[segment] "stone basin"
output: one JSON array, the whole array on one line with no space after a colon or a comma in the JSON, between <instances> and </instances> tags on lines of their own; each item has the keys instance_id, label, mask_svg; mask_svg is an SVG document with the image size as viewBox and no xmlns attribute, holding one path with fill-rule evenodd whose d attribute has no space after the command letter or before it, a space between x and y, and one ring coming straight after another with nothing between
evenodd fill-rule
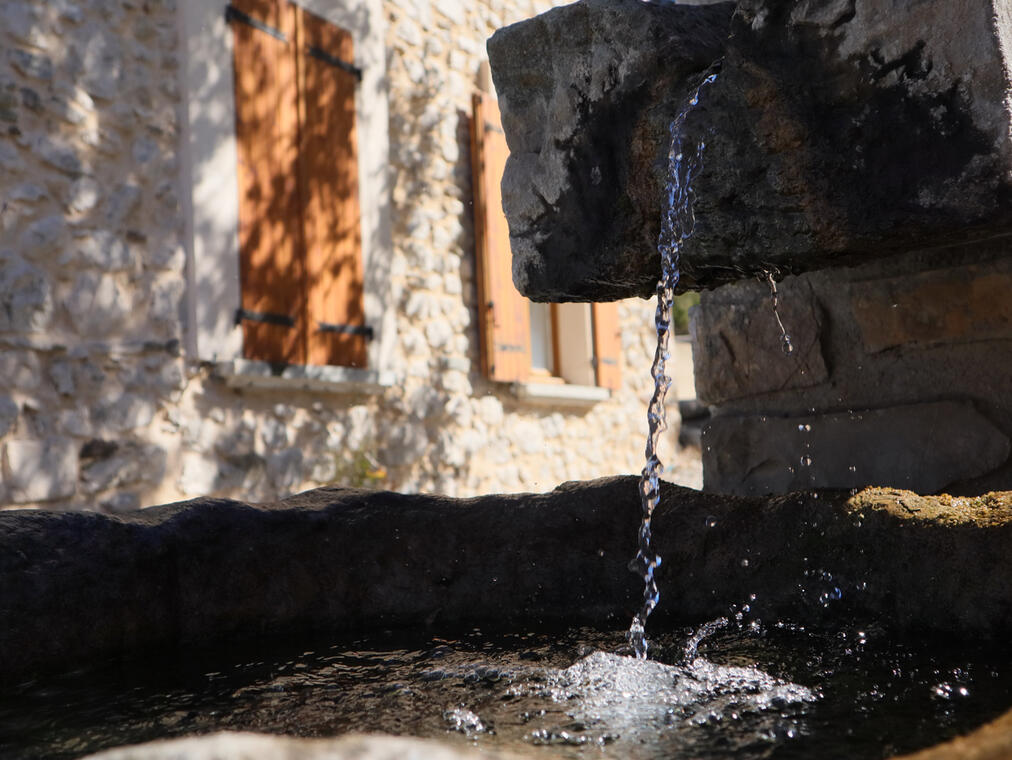
<instances>
[{"instance_id":1,"label":"stone basin","mask_svg":"<svg viewBox=\"0 0 1012 760\"><path fill-rule=\"evenodd\" d=\"M627 569L640 513L635 476L559 485L553 492L458 499L334 488L316 489L270 505L207 498L153 508L127 516L26 511L0 513L0 673L6 682L118 655L137 654L162 645L187 646L251 636L402 627L452 630L477 625L502 628L554 624L624 625L638 605L641 585ZM851 616L875 620L898 634L937 634L979 640L1007 638L1012 630L1012 493L993 493L977 498L926 497L895 489L800 493L761 498L716 496L666 484L654 520L655 545L665 560L658 577L665 601L650 622L657 627L712 620L755 594L753 612L765 619L819 622ZM983 734L1007 743L1007 721ZM820 598L831 585L839 598L829 609ZM196 749L182 757L210 757Z\"/></svg>"}]
</instances>

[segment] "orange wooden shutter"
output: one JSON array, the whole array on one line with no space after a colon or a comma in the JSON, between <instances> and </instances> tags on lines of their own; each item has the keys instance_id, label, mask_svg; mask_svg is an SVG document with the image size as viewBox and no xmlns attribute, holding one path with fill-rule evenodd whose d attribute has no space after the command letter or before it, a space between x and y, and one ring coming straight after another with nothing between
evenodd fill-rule
<instances>
[{"instance_id":1,"label":"orange wooden shutter","mask_svg":"<svg viewBox=\"0 0 1012 760\"><path fill-rule=\"evenodd\" d=\"M296 171L298 128L295 61L291 48L294 43L294 6L274 0L236 0L232 6L249 20L269 27L269 31L233 18L236 121L238 164L240 269L242 298L239 316L243 325L245 357L276 362L302 362L305 348L303 267L299 195Z\"/></svg>"},{"instance_id":2,"label":"orange wooden shutter","mask_svg":"<svg viewBox=\"0 0 1012 760\"><path fill-rule=\"evenodd\" d=\"M483 370L490 379L500 381L523 381L530 374L530 330L528 301L514 288L508 228L502 206L500 185L508 152L500 121L498 106L494 99L486 95L476 94L473 99L472 145L473 186L478 279L479 310Z\"/></svg>"},{"instance_id":3,"label":"orange wooden shutter","mask_svg":"<svg viewBox=\"0 0 1012 760\"><path fill-rule=\"evenodd\" d=\"M367 331L363 306L363 271L360 224L355 100L357 79L355 73L341 66L355 61L351 33L299 8L298 64L301 99L301 134L299 156L299 175L303 209L308 307L308 364L335 364L361 367L366 365Z\"/></svg>"},{"instance_id":4,"label":"orange wooden shutter","mask_svg":"<svg viewBox=\"0 0 1012 760\"><path fill-rule=\"evenodd\" d=\"M620 325L618 315L618 304L614 302L592 304L592 313L594 344L594 361L597 385L614 390L621 386L621 357L622 349Z\"/></svg>"}]
</instances>

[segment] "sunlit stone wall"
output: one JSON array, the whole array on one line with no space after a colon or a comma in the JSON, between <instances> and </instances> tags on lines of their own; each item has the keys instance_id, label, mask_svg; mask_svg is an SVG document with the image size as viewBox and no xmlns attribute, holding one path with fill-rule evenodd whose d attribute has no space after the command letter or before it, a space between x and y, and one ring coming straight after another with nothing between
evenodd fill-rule
<instances>
[{"instance_id":1,"label":"sunlit stone wall","mask_svg":"<svg viewBox=\"0 0 1012 760\"><path fill-rule=\"evenodd\" d=\"M608 400L583 406L538 405L520 401L509 387L482 378L478 350L468 117L486 40L495 28L545 10L546 2L400 0L383 3L378 29L385 37L388 71L393 302L396 336L391 387L333 393L286 388L232 390L187 349L193 290L187 288L189 179L182 168L185 48L180 45L182 2L6 0L0 7L0 338L0 506L119 511L204 494L267 500L315 486L337 484L466 495L480 492L548 489L565 480L638 471L642 455L653 315L651 302L623 302L624 386Z\"/></svg>"}]
</instances>

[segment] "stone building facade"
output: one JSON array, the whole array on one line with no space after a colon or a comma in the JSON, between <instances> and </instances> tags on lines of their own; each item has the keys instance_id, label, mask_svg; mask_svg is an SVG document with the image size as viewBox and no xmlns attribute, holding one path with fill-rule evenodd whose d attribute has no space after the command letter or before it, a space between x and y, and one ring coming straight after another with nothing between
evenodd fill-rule
<instances>
[{"instance_id":1,"label":"stone building facade","mask_svg":"<svg viewBox=\"0 0 1012 760\"><path fill-rule=\"evenodd\" d=\"M485 54L484 41L496 28L547 9L545 0L304 0L307 9L350 26L363 67L359 132L363 158L362 213L367 250L365 310L378 329L366 369L274 368L242 359L242 333L231 318L237 300L234 115L229 31L224 3L189 0L9 0L0 7L0 431L0 506L121 510L208 494L266 500L311 487L336 484L465 495L483 492L549 489L565 480L640 470L653 343L651 302L621 301L622 385L616 391L565 385L548 390L490 381L482 375L479 345L469 125L471 102Z\"/></svg>"}]
</instances>

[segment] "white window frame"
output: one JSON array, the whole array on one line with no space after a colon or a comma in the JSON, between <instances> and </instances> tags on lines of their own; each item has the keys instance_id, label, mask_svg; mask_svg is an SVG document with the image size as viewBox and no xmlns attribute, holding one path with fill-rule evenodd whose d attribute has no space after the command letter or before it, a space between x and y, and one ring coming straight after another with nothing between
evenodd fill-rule
<instances>
[{"instance_id":1,"label":"white window frame","mask_svg":"<svg viewBox=\"0 0 1012 760\"><path fill-rule=\"evenodd\" d=\"M552 317L554 338L559 342L554 351L557 364L550 382L539 381L536 376L527 381L513 384L513 393L519 399L531 404L582 406L591 406L611 397L613 391L596 385L594 363L595 358L591 307L590 303L552 303L555 313Z\"/></svg>"},{"instance_id":2,"label":"white window frame","mask_svg":"<svg viewBox=\"0 0 1012 760\"><path fill-rule=\"evenodd\" d=\"M177 19L182 59L180 67L180 141L181 205L186 266L186 309L185 346L188 356L215 364L218 374L232 385L260 387L301 387L314 390L365 390L392 385L396 327L390 271L392 259L387 85L382 0L298 0L297 5L352 33L355 47L355 64L364 72L356 94L365 320L375 333L368 347L368 368L332 367L287 367L281 373L266 363L243 359L241 327L235 324L235 314L241 303L238 226L239 214L232 29L225 19L226 0L180 0Z\"/></svg>"}]
</instances>

